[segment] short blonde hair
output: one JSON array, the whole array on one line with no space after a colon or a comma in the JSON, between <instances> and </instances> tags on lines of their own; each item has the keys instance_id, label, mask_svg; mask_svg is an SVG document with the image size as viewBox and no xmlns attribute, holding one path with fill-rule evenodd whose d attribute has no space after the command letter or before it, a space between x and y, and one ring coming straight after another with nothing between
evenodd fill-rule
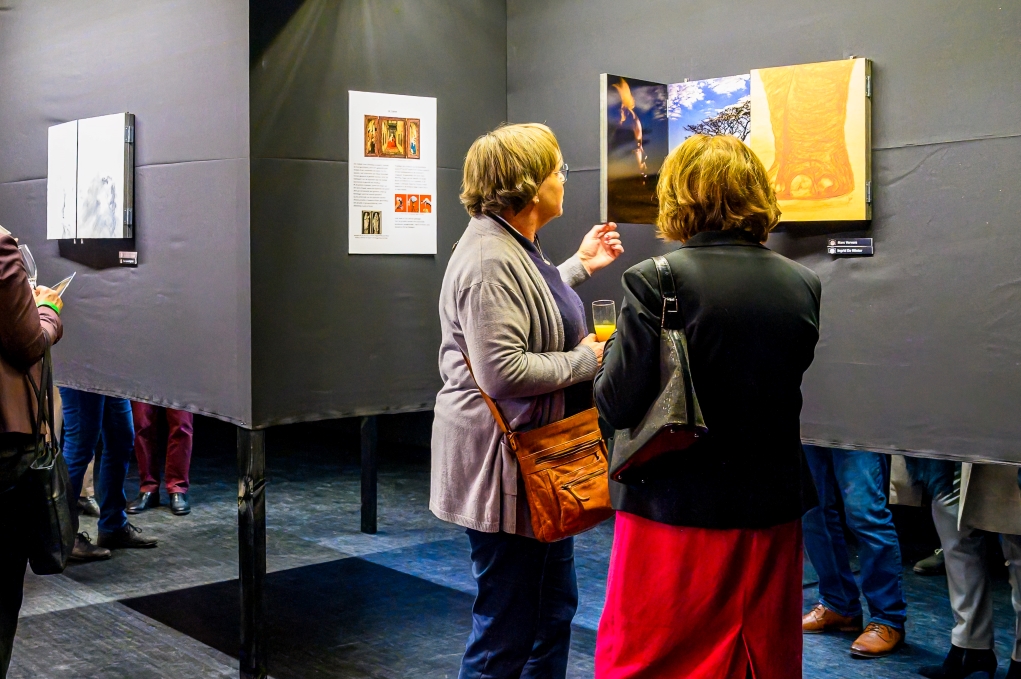
<instances>
[{"instance_id":1,"label":"short blonde hair","mask_svg":"<svg viewBox=\"0 0 1021 679\"><path fill-rule=\"evenodd\" d=\"M748 231L764 242L777 223L781 214L772 184L764 165L751 149L735 137L727 135L693 135L669 154L661 169L657 187L659 210L657 225L659 235L662 239L685 242L698 232L740 229Z\"/></svg>"},{"instance_id":2,"label":"short blonde hair","mask_svg":"<svg viewBox=\"0 0 1021 679\"><path fill-rule=\"evenodd\" d=\"M469 214L474 217L484 214L501 214L507 207L518 213L537 195L540 185L562 164L562 156L555 136L547 125L536 123L504 125L476 139L470 148L465 159L460 199Z\"/></svg>"}]
</instances>

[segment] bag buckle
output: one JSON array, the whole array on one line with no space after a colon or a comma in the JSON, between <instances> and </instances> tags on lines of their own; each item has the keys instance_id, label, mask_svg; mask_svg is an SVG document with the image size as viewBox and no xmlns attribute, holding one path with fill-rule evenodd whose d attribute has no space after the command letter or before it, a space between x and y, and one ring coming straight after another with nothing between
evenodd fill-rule
<instances>
[{"instance_id":1,"label":"bag buckle","mask_svg":"<svg viewBox=\"0 0 1021 679\"><path fill-rule=\"evenodd\" d=\"M663 301L663 307L661 317L661 329L669 327L673 329L673 324L668 322L668 317L672 321L674 317L672 316L668 316L668 314L679 314L679 304L676 296L664 296Z\"/></svg>"}]
</instances>

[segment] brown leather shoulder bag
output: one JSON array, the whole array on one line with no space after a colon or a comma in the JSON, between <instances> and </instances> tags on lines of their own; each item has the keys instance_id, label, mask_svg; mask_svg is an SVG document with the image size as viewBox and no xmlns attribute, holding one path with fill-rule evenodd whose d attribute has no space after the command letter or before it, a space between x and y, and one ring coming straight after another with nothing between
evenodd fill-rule
<instances>
[{"instance_id":1,"label":"brown leather shoulder bag","mask_svg":"<svg viewBox=\"0 0 1021 679\"><path fill-rule=\"evenodd\" d=\"M495 402L479 387L476 380L476 386L492 413L511 450L515 453L524 482L533 531L537 539L543 542L553 542L589 530L613 514L608 487L608 455L598 424L597 410L593 408L538 428L523 432L513 432ZM469 359L465 354L465 360L474 381L474 376Z\"/></svg>"}]
</instances>

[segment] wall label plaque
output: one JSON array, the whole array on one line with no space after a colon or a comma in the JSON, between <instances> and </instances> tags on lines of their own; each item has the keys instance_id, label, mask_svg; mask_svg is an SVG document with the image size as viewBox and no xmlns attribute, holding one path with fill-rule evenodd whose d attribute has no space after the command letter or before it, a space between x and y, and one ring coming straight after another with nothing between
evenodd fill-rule
<instances>
[{"instance_id":1,"label":"wall label plaque","mask_svg":"<svg viewBox=\"0 0 1021 679\"><path fill-rule=\"evenodd\" d=\"M873 238L843 238L839 239L829 239L827 249L828 254L842 256L873 256L874 252Z\"/></svg>"}]
</instances>

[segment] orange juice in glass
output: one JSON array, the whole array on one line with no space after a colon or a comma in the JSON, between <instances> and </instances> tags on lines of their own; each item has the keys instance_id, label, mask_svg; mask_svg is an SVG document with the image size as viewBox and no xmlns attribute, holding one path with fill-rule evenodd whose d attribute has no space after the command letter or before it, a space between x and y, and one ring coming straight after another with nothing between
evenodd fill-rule
<instances>
[{"instance_id":1,"label":"orange juice in glass","mask_svg":"<svg viewBox=\"0 0 1021 679\"><path fill-rule=\"evenodd\" d=\"M611 300L597 300L592 303L592 308L594 327L597 341L604 342L612 335L616 327L616 319L615 302Z\"/></svg>"}]
</instances>

